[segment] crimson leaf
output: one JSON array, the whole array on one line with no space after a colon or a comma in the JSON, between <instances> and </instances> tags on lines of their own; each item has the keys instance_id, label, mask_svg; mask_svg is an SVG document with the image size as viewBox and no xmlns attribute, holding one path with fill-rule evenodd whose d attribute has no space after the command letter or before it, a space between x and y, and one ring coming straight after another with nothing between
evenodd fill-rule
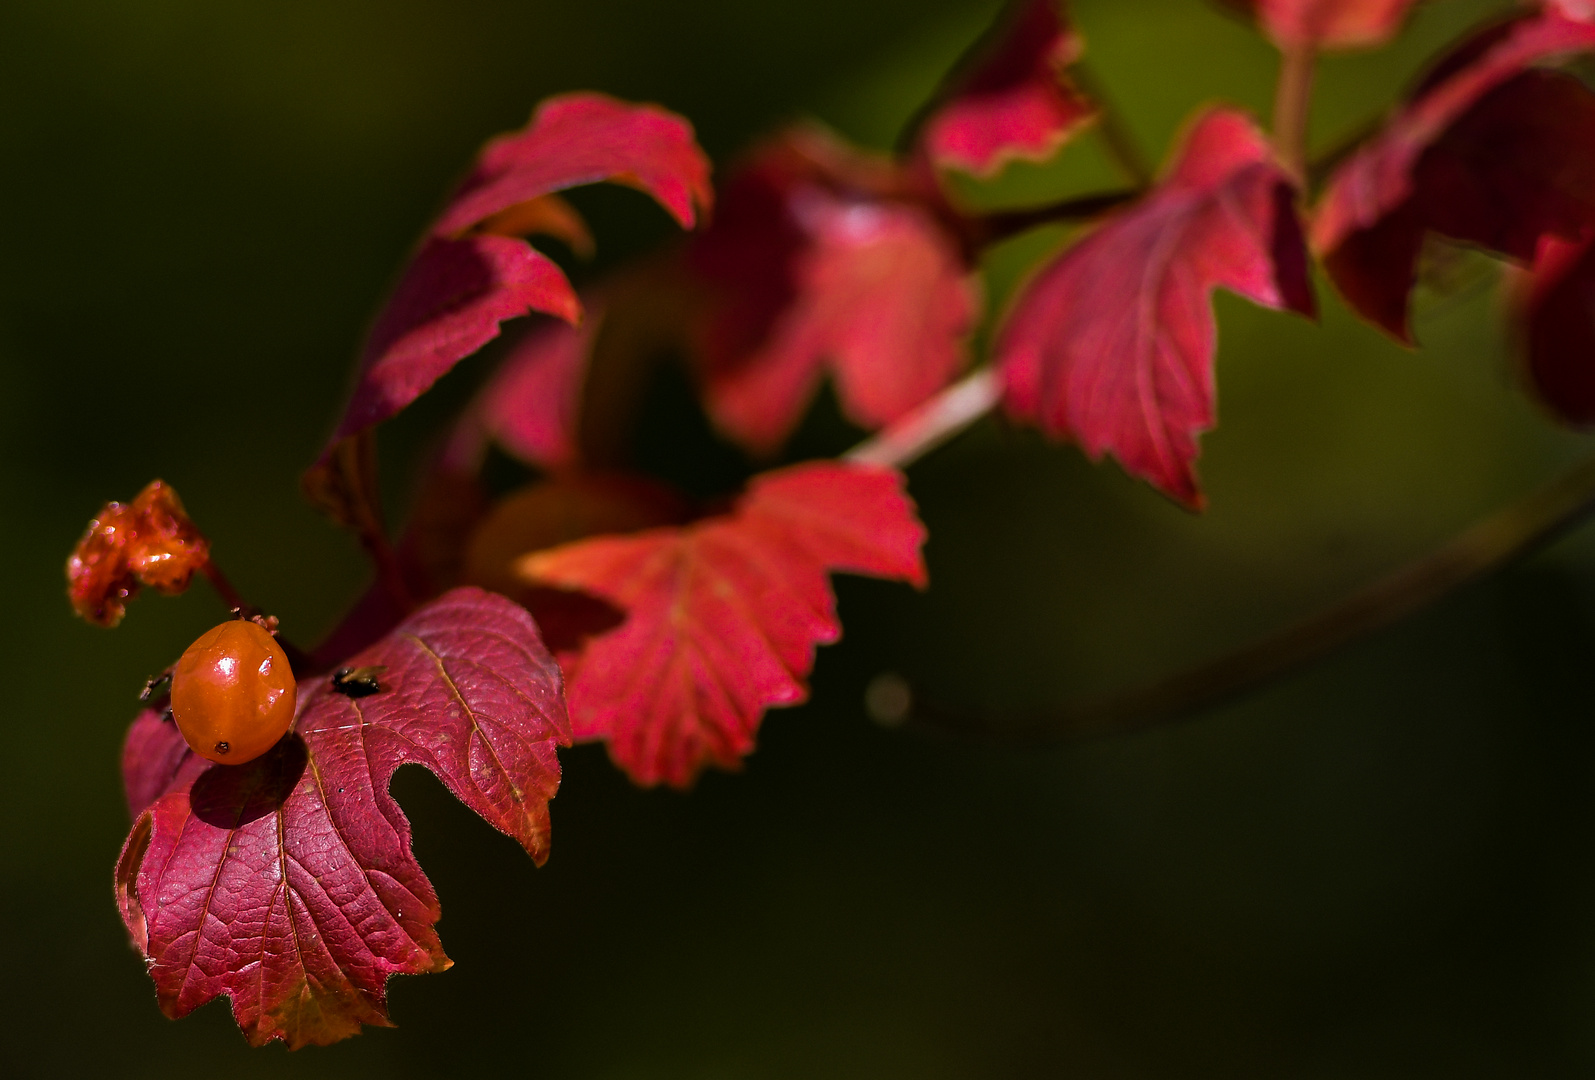
<instances>
[{"instance_id":1,"label":"crimson leaf","mask_svg":"<svg viewBox=\"0 0 1595 1080\"><path fill-rule=\"evenodd\" d=\"M561 270L512 233L549 230L578 245L585 234L570 208L541 201L557 190L607 180L639 188L654 197L685 227L696 221L696 209L710 204L709 166L686 120L653 106L628 104L596 93L553 97L539 106L525 130L490 141L423 242L377 322L363 352L354 393L334 438L344 438L394 415L431 386L450 367L497 335L502 321L537 310L575 323L581 304Z\"/></svg>"},{"instance_id":2,"label":"crimson leaf","mask_svg":"<svg viewBox=\"0 0 1595 1080\"><path fill-rule=\"evenodd\" d=\"M1572 77L1529 67L1535 62L1595 47L1595 24L1547 14L1516 20L1464 44L1370 142L1361 147L1332 177L1315 213L1311 240L1340 292L1359 314L1402 341L1411 342L1408 303L1424 238L1430 231L1525 261L1531 260L1541 237L1547 233L1573 238L1595 219L1595 96Z\"/></svg>"},{"instance_id":3,"label":"crimson leaf","mask_svg":"<svg viewBox=\"0 0 1595 1080\"><path fill-rule=\"evenodd\" d=\"M1267 141L1243 113L1217 108L1197 120L1167 175L1147 198L1114 216L1050 263L1025 287L999 335L995 353L1005 385L1005 404L1012 415L1038 423L1049 434L1074 438L1094 458L1111 451L1129 471L1193 508L1202 502L1192 465L1198 453L1196 435L1214 423L1213 357L1217 336L1209 295L1220 285L1269 308L1315 312L1291 179L1275 161Z\"/></svg>"},{"instance_id":4,"label":"crimson leaf","mask_svg":"<svg viewBox=\"0 0 1595 1080\"><path fill-rule=\"evenodd\" d=\"M234 1016L252 1045L282 1038L291 1047L329 1043L357 1033L361 1024L388 1025L384 987L390 975L443 970L451 965L433 928L441 912L434 891L411 853L409 824L387 789L400 764L424 764L468 807L520 843L540 865L550 850L548 804L560 780L555 748L571 741L558 669L525 611L507 599L475 589L457 589L412 614L392 633L348 662L354 666L383 665L380 694L356 699L334 691L325 679L301 688L295 727L274 750L244 766L216 766L184 750L172 724L147 713L134 722L123 758L128 797L138 815L117 867L116 890L124 920L151 973L163 1011L177 1018L221 994L231 996Z\"/></svg>"},{"instance_id":5,"label":"crimson leaf","mask_svg":"<svg viewBox=\"0 0 1595 1080\"><path fill-rule=\"evenodd\" d=\"M936 199L897 163L853 150L819 128L796 128L762 147L727 183L716 222L696 241L688 262L714 293L706 319L695 337L704 372L708 410L719 428L744 446L764 454L776 448L801 418L827 368L834 375L842 412L861 426L876 428L897 418L949 382L966 360L966 339L979 312L979 295L959 239L946 226Z\"/></svg>"},{"instance_id":6,"label":"crimson leaf","mask_svg":"<svg viewBox=\"0 0 1595 1080\"><path fill-rule=\"evenodd\" d=\"M965 70L956 74L920 133L920 146L935 164L985 176L994 175L1011 159L1045 160L1095 115L1093 106L1068 79L1064 72L1082 54L1082 41L1061 12L1058 0L1026 0L1011 10L989 44Z\"/></svg>"},{"instance_id":7,"label":"crimson leaf","mask_svg":"<svg viewBox=\"0 0 1595 1080\"><path fill-rule=\"evenodd\" d=\"M925 584L925 570L920 552L925 536L898 472L867 466L817 462L757 476L731 513L689 525L585 540L526 556L519 565L526 581L589 592L628 613L622 626L590 639L565 661L572 723L580 740L607 739L612 758L640 784L688 785L707 763L731 769L750 751L764 709L804 701L816 645L833 642L841 635L827 572L844 571Z\"/></svg>"}]
</instances>

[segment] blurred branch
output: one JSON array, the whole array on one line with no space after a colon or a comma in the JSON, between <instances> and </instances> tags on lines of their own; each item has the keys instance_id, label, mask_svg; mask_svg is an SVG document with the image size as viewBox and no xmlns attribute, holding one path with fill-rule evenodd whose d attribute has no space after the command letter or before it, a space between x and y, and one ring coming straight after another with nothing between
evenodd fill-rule
<instances>
[{"instance_id":1,"label":"blurred branch","mask_svg":"<svg viewBox=\"0 0 1595 1080\"><path fill-rule=\"evenodd\" d=\"M915 703L911 716L914 724L964 735L979 735L1020 742L1045 742L1130 733L1173 720L1261 687L1345 645L1396 622L1535 551L1595 513L1595 457L1575 466L1555 481L1465 530L1449 543L1323 611L1262 640L1140 688L1094 700L1001 719L943 709L929 703Z\"/></svg>"},{"instance_id":2,"label":"blurred branch","mask_svg":"<svg viewBox=\"0 0 1595 1080\"><path fill-rule=\"evenodd\" d=\"M1306 148L1315 57L1315 48L1310 44L1297 44L1282 48L1280 72L1274 102L1273 133L1277 149L1285 165L1301 184L1305 184L1308 170Z\"/></svg>"},{"instance_id":3,"label":"blurred branch","mask_svg":"<svg viewBox=\"0 0 1595 1080\"><path fill-rule=\"evenodd\" d=\"M1136 187L1143 188L1150 186L1155 178L1155 173L1121 112L1088 61L1081 60L1070 69L1070 76L1083 93L1098 106L1094 130L1111 160Z\"/></svg>"},{"instance_id":4,"label":"blurred branch","mask_svg":"<svg viewBox=\"0 0 1595 1080\"><path fill-rule=\"evenodd\" d=\"M966 227L968 243L977 251L1041 225L1087 220L1135 199L1142 193L1140 189L1127 189L1072 198L1031 208L995 212L968 219Z\"/></svg>"}]
</instances>

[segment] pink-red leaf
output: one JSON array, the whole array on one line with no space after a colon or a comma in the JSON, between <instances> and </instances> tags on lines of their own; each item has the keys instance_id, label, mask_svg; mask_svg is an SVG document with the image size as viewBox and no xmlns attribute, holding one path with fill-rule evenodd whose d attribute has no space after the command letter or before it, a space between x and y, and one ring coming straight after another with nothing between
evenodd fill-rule
<instances>
[{"instance_id":1,"label":"pink-red leaf","mask_svg":"<svg viewBox=\"0 0 1595 1080\"><path fill-rule=\"evenodd\" d=\"M457 235L517 204L569 187L607 181L633 186L657 199L685 229L695 225L697 211L710 205L709 163L696 143L692 127L684 118L652 105L635 105L594 93L573 93L547 99L538 106L526 128L494 139L484 147L471 174L464 180L434 227L435 235Z\"/></svg>"},{"instance_id":2,"label":"pink-red leaf","mask_svg":"<svg viewBox=\"0 0 1595 1080\"><path fill-rule=\"evenodd\" d=\"M626 611L626 623L593 639L567 660L567 687L577 738L608 740L612 756L639 784L687 785L707 763L732 768L752 749L759 720L767 708L804 701L815 648L841 636L827 574L839 570L924 584L925 572L920 552L925 535L896 471L826 462L799 466L759 476L730 513L683 527L655 529L625 537L599 537L527 556L519 566L525 580L588 592Z\"/></svg>"},{"instance_id":3,"label":"pink-red leaf","mask_svg":"<svg viewBox=\"0 0 1595 1080\"><path fill-rule=\"evenodd\" d=\"M1540 399L1565 422L1584 428L1595 424L1595 231L1578 243L1547 237L1543 243L1535 264L1525 312L1527 373Z\"/></svg>"},{"instance_id":4,"label":"pink-red leaf","mask_svg":"<svg viewBox=\"0 0 1595 1080\"><path fill-rule=\"evenodd\" d=\"M762 147L727 183L718 218L693 246L688 263L711 290L707 316L696 335L711 416L722 431L757 453L775 449L799 421L827 369L834 375L842 412L863 427L887 424L948 383L965 361L967 336L979 311L979 297L959 240L943 222L937 202L898 164L849 148L819 128L795 128Z\"/></svg>"},{"instance_id":5,"label":"pink-red leaf","mask_svg":"<svg viewBox=\"0 0 1595 1080\"><path fill-rule=\"evenodd\" d=\"M515 343L472 407L475 423L509 453L523 461L550 470L572 465L577 457L577 430L582 388L592 347L603 320L603 310L589 305L587 315L579 327L551 321L528 329Z\"/></svg>"},{"instance_id":6,"label":"pink-red leaf","mask_svg":"<svg viewBox=\"0 0 1595 1080\"><path fill-rule=\"evenodd\" d=\"M996 347L1008 411L1056 436L1073 438L1094 458L1111 451L1127 470L1191 507L1202 503L1192 465L1198 453L1196 435L1214 425L1214 353L1217 335L1210 299L1213 288L1224 287L1268 308L1314 312L1291 179L1275 161L1267 141L1245 115L1221 108L1196 122L1168 175L1147 198L1116 215L1045 267L1025 288L1001 330Z\"/></svg>"},{"instance_id":7,"label":"pink-red leaf","mask_svg":"<svg viewBox=\"0 0 1595 1080\"><path fill-rule=\"evenodd\" d=\"M1498 27L1463 45L1369 143L1362 147L1332 176L1315 214L1311 240L1341 293L1358 313L1403 341L1410 341L1408 303L1424 238L1430 231L1528 262L1545 233L1572 237L1595 218L1595 97L1574 78L1530 67L1540 61L1595 47L1595 24L1544 13Z\"/></svg>"},{"instance_id":8,"label":"pink-red leaf","mask_svg":"<svg viewBox=\"0 0 1595 1080\"><path fill-rule=\"evenodd\" d=\"M763 345L736 364L714 371L708 383L708 407L721 428L742 444L761 452L773 451L797 423L816 392L823 371L830 369L844 414L861 426L872 429L890 423L945 386L967 362L967 339L980 307L980 292L951 237L919 208L897 202L836 199L815 188L794 194L790 209L808 235L808 245L793 261L795 296L773 323Z\"/></svg>"},{"instance_id":9,"label":"pink-red leaf","mask_svg":"<svg viewBox=\"0 0 1595 1080\"><path fill-rule=\"evenodd\" d=\"M338 439L390 418L422 394L453 365L497 336L500 322L538 310L575 323L580 314L580 304L562 270L519 238L480 234L460 239L431 238L414 258L372 331L363 355L359 382L336 435Z\"/></svg>"},{"instance_id":10,"label":"pink-red leaf","mask_svg":"<svg viewBox=\"0 0 1595 1080\"><path fill-rule=\"evenodd\" d=\"M1057 0L1025 0L1011 11L987 48L951 86L920 132L921 146L935 164L989 177L1012 159L1044 161L1096 114L1093 106L1068 79L1065 71L1082 54L1082 40L1068 23Z\"/></svg>"},{"instance_id":11,"label":"pink-red leaf","mask_svg":"<svg viewBox=\"0 0 1595 1080\"><path fill-rule=\"evenodd\" d=\"M549 198L554 191L602 181L622 183L653 195L682 225L690 227L711 200L708 163L686 120L653 106L628 104L599 94L569 94L542 102L526 129L491 141L430 231L376 323L363 353L355 393L334 437L338 439L390 418L430 387L447 370L497 335L499 323L535 310L575 323L581 307L563 272L512 233L546 230L579 248L589 242L583 224L567 204Z\"/></svg>"},{"instance_id":12,"label":"pink-red leaf","mask_svg":"<svg viewBox=\"0 0 1595 1080\"><path fill-rule=\"evenodd\" d=\"M409 824L387 789L398 766L417 763L433 771L456 797L543 862L549 847L548 804L560 779L555 747L571 741L558 670L525 610L500 596L459 588L412 614L393 633L349 661L355 666L382 665L379 694L356 698L335 692L325 678L300 687L296 726L273 751L244 766L217 766L180 749L172 725L147 712L134 722L123 757L128 797L138 816L119 862L115 887L125 923L149 967L163 1011L176 1018L222 993L231 997L235 1019L253 1045L280 1038L293 1047L329 1043L356 1033L361 1024L387 1025L385 982L394 974L442 970L451 965L433 928L441 912L433 889L411 854Z\"/></svg>"},{"instance_id":13,"label":"pink-red leaf","mask_svg":"<svg viewBox=\"0 0 1595 1080\"><path fill-rule=\"evenodd\" d=\"M1254 17L1272 41L1284 49L1303 46L1332 49L1367 47L1383 44L1396 35L1417 0L1222 0L1229 6L1245 12Z\"/></svg>"}]
</instances>

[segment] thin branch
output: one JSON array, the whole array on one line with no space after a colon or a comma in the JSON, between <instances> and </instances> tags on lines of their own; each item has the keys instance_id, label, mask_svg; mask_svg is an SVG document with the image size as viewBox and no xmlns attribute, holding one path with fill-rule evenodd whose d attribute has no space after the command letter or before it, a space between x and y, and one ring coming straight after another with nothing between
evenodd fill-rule
<instances>
[{"instance_id":1,"label":"thin branch","mask_svg":"<svg viewBox=\"0 0 1595 1080\"><path fill-rule=\"evenodd\" d=\"M1273 132L1277 149L1283 162L1302 183L1306 182L1307 170L1306 150L1315 56L1315 49L1310 43L1284 46L1281 56L1281 64L1274 104Z\"/></svg>"},{"instance_id":2,"label":"thin branch","mask_svg":"<svg viewBox=\"0 0 1595 1080\"><path fill-rule=\"evenodd\" d=\"M1150 187L1155 177L1155 173L1123 115L1088 61L1081 60L1070 69L1070 75L1085 95L1098 106L1094 129L1109 157L1129 181L1139 188Z\"/></svg>"},{"instance_id":3,"label":"thin branch","mask_svg":"<svg viewBox=\"0 0 1595 1080\"><path fill-rule=\"evenodd\" d=\"M983 735L1021 742L1047 742L1130 733L1181 717L1256 689L1373 632L1397 622L1460 588L1528 555L1595 514L1595 461L1595 457L1579 464L1548 485L1470 527L1447 544L1321 612L1264 639L1145 686L1100 699L1002 719L955 713L926 703L914 706L913 723L960 734Z\"/></svg>"},{"instance_id":4,"label":"thin branch","mask_svg":"<svg viewBox=\"0 0 1595 1080\"><path fill-rule=\"evenodd\" d=\"M213 560L207 559L201 570L211 584L226 607L230 610L248 607L240 594Z\"/></svg>"},{"instance_id":5,"label":"thin branch","mask_svg":"<svg viewBox=\"0 0 1595 1080\"><path fill-rule=\"evenodd\" d=\"M855 447L844 456L845 461L903 468L954 437L992 409L1000 398L1000 384L993 370L988 367L978 370L932 397L913 411Z\"/></svg>"},{"instance_id":6,"label":"thin branch","mask_svg":"<svg viewBox=\"0 0 1595 1080\"><path fill-rule=\"evenodd\" d=\"M340 524L356 533L374 565L384 589L401 608L408 610L414 603L398 558L386 534L379 494L374 430L368 428L336 443L326 457L306 471L302 478L303 491L313 503Z\"/></svg>"},{"instance_id":7,"label":"thin branch","mask_svg":"<svg viewBox=\"0 0 1595 1080\"><path fill-rule=\"evenodd\" d=\"M966 227L968 244L977 251L1041 225L1087 220L1131 201L1142 193L1140 189L1127 189L1071 198L1036 207L996 212L968 219Z\"/></svg>"}]
</instances>

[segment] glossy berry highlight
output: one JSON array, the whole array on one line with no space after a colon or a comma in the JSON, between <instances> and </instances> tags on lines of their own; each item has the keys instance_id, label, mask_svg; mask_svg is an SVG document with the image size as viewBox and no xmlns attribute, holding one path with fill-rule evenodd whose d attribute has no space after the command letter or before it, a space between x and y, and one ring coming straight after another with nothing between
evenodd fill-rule
<instances>
[{"instance_id":1,"label":"glossy berry highlight","mask_svg":"<svg viewBox=\"0 0 1595 1080\"><path fill-rule=\"evenodd\" d=\"M171 703L174 720L185 741L194 752L219 764L238 765L255 759L275 745L287 731L295 714L296 683L286 654L270 633L254 622L240 620L223 623L200 636L181 656L172 676Z\"/></svg>"}]
</instances>

